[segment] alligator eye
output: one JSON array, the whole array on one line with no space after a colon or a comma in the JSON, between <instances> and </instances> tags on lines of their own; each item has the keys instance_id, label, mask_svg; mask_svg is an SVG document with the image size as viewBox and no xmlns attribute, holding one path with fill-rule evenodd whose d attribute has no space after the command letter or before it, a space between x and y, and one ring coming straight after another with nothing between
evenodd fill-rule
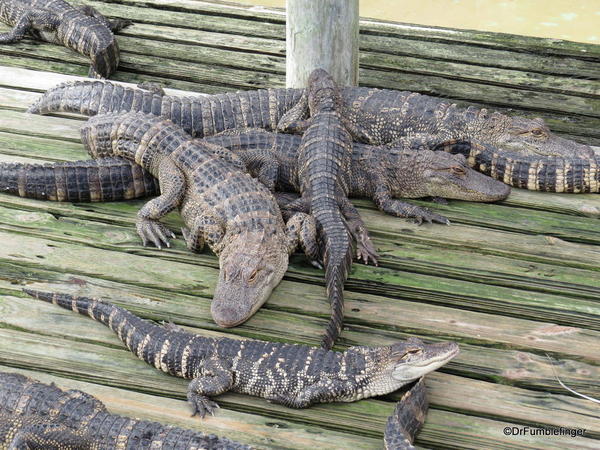
<instances>
[{"instance_id":1,"label":"alligator eye","mask_svg":"<svg viewBox=\"0 0 600 450\"><path fill-rule=\"evenodd\" d=\"M416 348L418 349L415 349L407 350L403 357L404 358L408 357L412 355L420 354L422 351L423 350Z\"/></svg>"},{"instance_id":2,"label":"alligator eye","mask_svg":"<svg viewBox=\"0 0 600 450\"><path fill-rule=\"evenodd\" d=\"M250 276L248 279L248 282L254 282L257 276L258 272L258 270L255 270Z\"/></svg>"},{"instance_id":3,"label":"alligator eye","mask_svg":"<svg viewBox=\"0 0 600 450\"><path fill-rule=\"evenodd\" d=\"M539 137L543 136L544 134L543 130L539 129L535 129L531 132L534 136Z\"/></svg>"},{"instance_id":4,"label":"alligator eye","mask_svg":"<svg viewBox=\"0 0 600 450\"><path fill-rule=\"evenodd\" d=\"M452 173L459 176L462 176L466 175L466 171L464 167L458 166L452 166L450 169Z\"/></svg>"}]
</instances>

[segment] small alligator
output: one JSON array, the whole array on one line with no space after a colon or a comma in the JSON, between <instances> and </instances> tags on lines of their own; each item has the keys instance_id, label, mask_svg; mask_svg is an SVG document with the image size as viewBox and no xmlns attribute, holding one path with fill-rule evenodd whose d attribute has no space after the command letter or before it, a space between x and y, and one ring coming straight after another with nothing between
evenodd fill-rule
<instances>
[{"instance_id":1,"label":"small alligator","mask_svg":"<svg viewBox=\"0 0 600 450\"><path fill-rule=\"evenodd\" d=\"M90 58L92 63L88 74L92 77L108 77L117 69L119 62L119 49L113 33L131 24L129 20L108 20L91 6L82 6L74 7L62 0L0 0L0 21L14 27L10 32L0 33L0 43L11 43L21 40L28 32L36 38L42 40L63 45Z\"/></svg>"},{"instance_id":2,"label":"small alligator","mask_svg":"<svg viewBox=\"0 0 600 450\"><path fill-rule=\"evenodd\" d=\"M297 170L301 197L292 204L305 206L316 221L323 244L322 249L328 298L332 309L331 316L321 343L322 348L330 349L341 332L343 320L343 288L352 264L353 252L351 237L341 210L349 207L348 193L350 186L350 165L352 158L352 137L346 128L340 115L341 101L339 89L330 75L324 69L315 69L309 77L307 90L297 105L279 122L279 128L294 129L303 133L297 153ZM305 106L310 110L310 119L300 123L301 115L293 115L294 111ZM287 209L294 209L291 203Z\"/></svg>"},{"instance_id":3,"label":"small alligator","mask_svg":"<svg viewBox=\"0 0 600 450\"><path fill-rule=\"evenodd\" d=\"M118 448L142 450L161 449L165 450L220 449L251 449L249 446L210 434L166 425L156 422L136 419L109 413L103 403L95 397L79 390L63 390L52 384L46 384L20 374L0 372L0 450L30 448L65 450L110 450Z\"/></svg>"},{"instance_id":4,"label":"small alligator","mask_svg":"<svg viewBox=\"0 0 600 450\"><path fill-rule=\"evenodd\" d=\"M166 373L190 380L187 396L194 413L203 417L208 413L213 413L217 405L209 398L230 391L262 397L272 402L295 408L305 408L317 403L350 402L392 392L442 366L458 354L458 345L453 342L426 344L415 338L380 347L355 346L340 352L302 345L224 338L208 338L188 332L172 324L163 327L141 319L124 309L98 299L24 289L26 293L36 298L91 317L111 328L134 354L149 364Z\"/></svg>"},{"instance_id":5,"label":"small alligator","mask_svg":"<svg viewBox=\"0 0 600 450\"><path fill-rule=\"evenodd\" d=\"M503 160L505 151L511 154L500 163L505 173L519 174L510 178L513 186L527 185L538 190L564 192L598 192L598 184L587 181L597 179L600 165L591 147L558 136L552 133L541 119L528 119L521 117L510 117L500 113L472 107L460 108L436 98L408 92L365 88L344 88L342 92L343 107L341 113L346 120L359 126L357 133L361 140L375 145L392 143L407 136L412 139L421 137L436 143L452 140L469 141L486 146ZM196 137L209 136L231 128L259 128L275 131L280 121L299 101L304 91L299 89L274 89L239 92L200 97L176 97L100 81L65 82L47 91L28 111L41 114L60 111L91 115L113 111L142 111L170 118L187 132ZM569 186L579 184L571 179L579 174L569 169L572 162L583 168L583 187L581 191L569 190ZM525 182L537 167L549 176L542 176L546 184ZM528 174L523 170L513 171L513 165L532 168ZM476 165L476 161L470 157L469 162Z\"/></svg>"},{"instance_id":6,"label":"small alligator","mask_svg":"<svg viewBox=\"0 0 600 450\"><path fill-rule=\"evenodd\" d=\"M130 113L119 115L103 115L92 118L81 128L82 141L93 158L119 157L136 163L159 179L161 195L149 201L139 210L136 228L145 245L150 242L157 246L168 245L172 232L159 222L159 218L178 208L187 227L182 230L188 249L199 252L206 243L219 258L220 272L211 307L214 320L220 325L226 327L235 326L251 317L269 296L272 290L281 280L287 268L289 255L299 244L312 259L318 259L315 224L311 216L297 212L285 226L277 203L267 188L245 172L245 165L227 150L214 145L191 140L180 128L168 120L140 113Z\"/></svg>"},{"instance_id":7,"label":"small alligator","mask_svg":"<svg viewBox=\"0 0 600 450\"><path fill-rule=\"evenodd\" d=\"M398 402L392 414L387 421L384 436L384 446L385 450L405 450L414 449L412 444L413 438L424 424L428 407L428 402L423 377L417 381L413 387L406 392Z\"/></svg>"}]
</instances>

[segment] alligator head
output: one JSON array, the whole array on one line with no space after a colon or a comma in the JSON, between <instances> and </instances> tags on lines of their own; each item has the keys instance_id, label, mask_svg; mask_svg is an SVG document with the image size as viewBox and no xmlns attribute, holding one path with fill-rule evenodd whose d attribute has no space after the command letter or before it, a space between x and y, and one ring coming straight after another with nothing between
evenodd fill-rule
<instances>
[{"instance_id":1,"label":"alligator head","mask_svg":"<svg viewBox=\"0 0 600 450\"><path fill-rule=\"evenodd\" d=\"M441 342L427 345L418 338L412 337L405 341L401 341L388 346L378 347L352 347L345 351L346 360L351 360L356 370L363 370L364 376L362 394L366 396L381 395L391 392L435 370L444 365L459 353L459 346L454 342Z\"/></svg>"},{"instance_id":2,"label":"alligator head","mask_svg":"<svg viewBox=\"0 0 600 450\"><path fill-rule=\"evenodd\" d=\"M512 117L497 114L490 117L486 124L490 129L481 133L491 132L493 136L490 143L502 150L516 152L531 156L536 155L556 156L570 158L576 157L581 158L593 157L594 153L590 146L568 139L563 138L551 132L543 119L539 118L530 119L516 116ZM481 142L488 142L482 138ZM479 139L475 135L473 139Z\"/></svg>"},{"instance_id":3,"label":"alligator head","mask_svg":"<svg viewBox=\"0 0 600 450\"><path fill-rule=\"evenodd\" d=\"M226 327L233 327L249 319L265 302L269 297L272 291L280 282L287 268L289 256L285 243L281 237L285 233L274 233L242 232L224 246L219 255L220 268L219 279L216 287L211 306L212 317L219 326Z\"/></svg>"},{"instance_id":4,"label":"alligator head","mask_svg":"<svg viewBox=\"0 0 600 450\"><path fill-rule=\"evenodd\" d=\"M488 202L502 200L510 194L510 186L493 179L474 170L469 167L464 156L460 154L450 154L445 152L426 150L412 151L403 150L398 154L391 153L390 157L401 156L401 161L388 164L388 170L393 171L387 179L394 180L389 184L394 197L415 198L428 196L471 201Z\"/></svg>"}]
</instances>

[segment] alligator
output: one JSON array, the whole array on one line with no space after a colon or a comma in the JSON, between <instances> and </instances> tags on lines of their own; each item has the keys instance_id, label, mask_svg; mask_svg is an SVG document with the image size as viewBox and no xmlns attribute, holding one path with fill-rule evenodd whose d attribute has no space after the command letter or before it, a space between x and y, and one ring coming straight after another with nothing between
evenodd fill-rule
<instances>
[{"instance_id":1,"label":"alligator","mask_svg":"<svg viewBox=\"0 0 600 450\"><path fill-rule=\"evenodd\" d=\"M341 100L339 89L330 74L322 69L316 69L309 76L307 89L297 105L279 122L279 129L295 129L303 133L297 153L297 172L301 197L287 207L292 210L294 205L304 205L315 219L320 235L325 272L327 292L332 311L321 346L330 349L341 332L343 320L343 288L352 264L353 252L351 237L341 210L344 206L349 204L348 196L350 181L350 165L352 158L352 137L345 127L343 119L340 114ZM294 110L303 109L305 105L310 110L310 119L300 122L302 114L294 115Z\"/></svg>"},{"instance_id":2,"label":"alligator","mask_svg":"<svg viewBox=\"0 0 600 450\"><path fill-rule=\"evenodd\" d=\"M24 292L36 298L90 317L108 326L136 356L158 369L171 375L190 380L187 397L192 407L193 415L213 414L218 405L209 398L230 391L257 396L291 408L306 408L316 403L351 402L392 392L442 366L459 353L458 345L452 341L427 344L414 337L385 346L376 347L356 346L341 352L303 345L262 341L258 340L204 337L187 331L174 324L158 325L142 319L124 309L98 299L67 294L43 292L26 288Z\"/></svg>"},{"instance_id":3,"label":"alligator","mask_svg":"<svg viewBox=\"0 0 600 450\"><path fill-rule=\"evenodd\" d=\"M0 372L0 449L40 448L62 450L71 449L108 450L117 448L179 450L204 449L248 449L252 447L225 438L151 421L137 419L110 413L99 399L79 390L63 390L52 384L46 384L20 374Z\"/></svg>"},{"instance_id":4,"label":"alligator","mask_svg":"<svg viewBox=\"0 0 600 450\"><path fill-rule=\"evenodd\" d=\"M109 20L91 6L79 6L75 7L62 0L1 0L0 5L0 21L10 26L14 27L10 32L0 33L0 43L12 43L21 40L28 32L35 38L49 42L63 45L91 59L89 77L100 77L107 78L117 69L119 62L119 49L113 32L117 32L133 22L121 19Z\"/></svg>"},{"instance_id":5,"label":"alligator","mask_svg":"<svg viewBox=\"0 0 600 450\"><path fill-rule=\"evenodd\" d=\"M361 140L374 145L390 144L407 136L411 139L421 138L437 143L453 140L468 141L485 146L500 158L501 171L497 171L500 180L508 179L513 186L526 186L544 191L571 192L598 192L598 159L591 147L553 134L542 120L508 116L500 113L472 107L462 108L436 98L409 92L366 88L342 88L342 115L348 122L361 125L356 132ZM27 110L32 113L70 112L88 115L114 111L142 111L170 118L192 136L199 137L209 136L231 128L258 128L275 131L284 115L297 105L304 92L300 89L273 89L228 93L209 96L177 97L100 81L66 82L52 88ZM582 169L582 183L572 181L579 173L569 169L574 164ZM545 180L545 183L529 183L529 175ZM512 170L514 166L529 167L531 172ZM473 167L478 165L474 157L467 160ZM583 184L581 191L568 187ZM537 176L532 172L539 167L539 173L548 175Z\"/></svg>"},{"instance_id":6,"label":"alligator","mask_svg":"<svg viewBox=\"0 0 600 450\"><path fill-rule=\"evenodd\" d=\"M54 422L40 416L32 415L17 416L0 408L0 450L27 449L62 450L97 450L101 449L99 441L81 431L66 426L58 422Z\"/></svg>"},{"instance_id":7,"label":"alligator","mask_svg":"<svg viewBox=\"0 0 600 450\"><path fill-rule=\"evenodd\" d=\"M300 244L310 258L319 259L314 218L298 212L285 225L276 201L266 187L246 173L244 164L225 148L192 140L176 125L166 119L140 113L129 113L120 115L100 115L91 119L81 127L82 141L92 158L119 157L138 164L159 180L161 195L149 201L138 212L136 228L144 244L151 243L160 248L164 245L168 246L173 233L158 220L177 207L186 225L182 230L188 249L200 252L206 243L219 258L220 272L211 307L211 312L216 323L224 327L236 326L251 317L266 300L287 269L289 254Z\"/></svg>"},{"instance_id":8,"label":"alligator","mask_svg":"<svg viewBox=\"0 0 600 450\"><path fill-rule=\"evenodd\" d=\"M434 147L441 151L433 151L423 147L421 142L417 140L394 146L376 146L354 143L350 172L349 193L351 197L372 198L379 209L389 214L413 219L418 223L435 217L437 222L448 223L447 219L426 209L396 199L428 197L484 202L491 202L505 199L510 194L510 186L490 178L469 168L463 155L464 149L484 150L483 146L468 142L450 140ZM251 174L258 176L266 171L276 177L268 182L279 192L300 192L297 155L301 140L297 135L270 132L260 129L227 130L202 141L226 148L234 153L245 163ZM264 166L270 166L268 170L264 171Z\"/></svg>"},{"instance_id":9,"label":"alligator","mask_svg":"<svg viewBox=\"0 0 600 450\"><path fill-rule=\"evenodd\" d=\"M409 390L408 389L397 403L393 413L389 417L387 421L384 436L384 446L385 450L405 450L414 449L412 444L413 438L420 429L424 423L429 404L428 403L424 381L422 376Z\"/></svg>"}]
</instances>

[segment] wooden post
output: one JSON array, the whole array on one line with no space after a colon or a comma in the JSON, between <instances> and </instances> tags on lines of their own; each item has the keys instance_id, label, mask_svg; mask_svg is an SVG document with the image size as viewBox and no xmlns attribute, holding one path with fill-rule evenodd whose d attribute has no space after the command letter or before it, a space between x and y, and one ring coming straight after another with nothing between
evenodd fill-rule
<instances>
[{"instance_id":1,"label":"wooden post","mask_svg":"<svg viewBox=\"0 0 600 450\"><path fill-rule=\"evenodd\" d=\"M339 86L356 86L358 82L358 0L287 0L286 51L286 86L296 88L305 87L310 73L317 68L323 68L331 74Z\"/></svg>"}]
</instances>

